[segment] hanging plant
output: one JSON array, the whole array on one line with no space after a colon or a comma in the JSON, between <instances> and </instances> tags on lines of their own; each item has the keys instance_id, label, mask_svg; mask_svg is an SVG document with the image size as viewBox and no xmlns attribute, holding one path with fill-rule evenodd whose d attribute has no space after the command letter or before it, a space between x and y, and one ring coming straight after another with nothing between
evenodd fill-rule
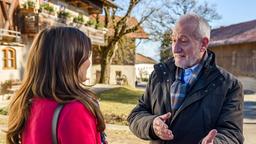
<instances>
[{"instance_id":1,"label":"hanging plant","mask_svg":"<svg viewBox=\"0 0 256 144\"><path fill-rule=\"evenodd\" d=\"M40 9L41 11L44 10L48 12L49 14L53 14L55 11L53 5L52 7L49 3L43 2L45 3L40 4Z\"/></svg>"},{"instance_id":2,"label":"hanging plant","mask_svg":"<svg viewBox=\"0 0 256 144\"><path fill-rule=\"evenodd\" d=\"M89 26L95 26L96 24L96 20L92 19L89 19L91 20L87 21L86 25Z\"/></svg>"},{"instance_id":3,"label":"hanging plant","mask_svg":"<svg viewBox=\"0 0 256 144\"><path fill-rule=\"evenodd\" d=\"M35 2L30 0L27 1L22 4L23 8L27 9L31 9L35 8Z\"/></svg>"},{"instance_id":4,"label":"hanging plant","mask_svg":"<svg viewBox=\"0 0 256 144\"><path fill-rule=\"evenodd\" d=\"M84 20L83 15L78 15L78 16L73 18L73 22L80 24L83 24L84 22Z\"/></svg>"},{"instance_id":5,"label":"hanging plant","mask_svg":"<svg viewBox=\"0 0 256 144\"><path fill-rule=\"evenodd\" d=\"M64 10L62 10L58 12L58 18L66 19L70 17L71 16L70 13Z\"/></svg>"}]
</instances>

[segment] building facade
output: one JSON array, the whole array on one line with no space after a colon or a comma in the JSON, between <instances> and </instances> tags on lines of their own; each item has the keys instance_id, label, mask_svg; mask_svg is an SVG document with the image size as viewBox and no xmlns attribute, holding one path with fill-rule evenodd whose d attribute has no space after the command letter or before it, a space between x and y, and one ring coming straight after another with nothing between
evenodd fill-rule
<instances>
[{"instance_id":1,"label":"building facade","mask_svg":"<svg viewBox=\"0 0 256 144\"><path fill-rule=\"evenodd\" d=\"M151 73L153 72L154 68L154 64L158 64L156 63L158 62L153 59L149 57L145 56L141 54L136 54L136 62L135 66L136 76L136 81L139 82L146 81L148 80Z\"/></svg>"},{"instance_id":2,"label":"building facade","mask_svg":"<svg viewBox=\"0 0 256 144\"><path fill-rule=\"evenodd\" d=\"M0 57L1 60L0 65L0 73L1 75L0 82L3 82L7 80L21 80L22 78L26 60L29 49L36 34L42 29L52 26L70 26L78 28L89 36L91 40L94 47L101 46L105 45L104 34L105 36L107 30L103 28L99 29L96 29L94 24L90 18L91 15L97 14L101 14L103 6L115 7L114 3L110 0L85 0L87 1L79 0L75 1L55 0L43 1L39 0L9 0L5 1L0 1L1 6L0 9L0 48L1 52ZM92 77L92 67L90 67L87 73L88 77Z\"/></svg>"},{"instance_id":3,"label":"building facade","mask_svg":"<svg viewBox=\"0 0 256 144\"><path fill-rule=\"evenodd\" d=\"M244 76L255 77L256 79L256 20L252 20L252 21L245 22L215 29L212 30L211 35L211 40L208 48L216 53L216 60L217 64L221 66L230 72L237 76Z\"/></svg>"}]
</instances>

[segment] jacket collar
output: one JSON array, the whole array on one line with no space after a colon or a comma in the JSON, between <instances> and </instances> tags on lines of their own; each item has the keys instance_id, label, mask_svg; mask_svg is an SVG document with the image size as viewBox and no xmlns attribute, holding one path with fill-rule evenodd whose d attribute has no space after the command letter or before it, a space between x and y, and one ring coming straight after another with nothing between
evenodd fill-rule
<instances>
[{"instance_id":1,"label":"jacket collar","mask_svg":"<svg viewBox=\"0 0 256 144\"><path fill-rule=\"evenodd\" d=\"M185 99L183 103L179 109L178 109L173 117L172 121L174 121L178 114L182 111L187 107L193 103L201 99L206 95L208 94L208 90L206 89L205 88L220 75L220 72L217 70L215 62L215 56L213 52L209 51L208 52L208 56L212 57L211 58L211 60L207 61L204 65L204 66L199 75L199 77L198 79L189 90ZM193 94L203 89L204 91L204 93L195 95Z\"/></svg>"},{"instance_id":2,"label":"jacket collar","mask_svg":"<svg viewBox=\"0 0 256 144\"><path fill-rule=\"evenodd\" d=\"M202 98L203 98L204 95L192 95L196 92L204 88L217 77L219 72L216 73L212 75L211 73L216 69L215 59L215 55L212 51L208 50L207 53L208 53L208 57L211 57L211 59L205 62L205 63L202 69L203 72L200 73L199 76L198 80L194 83L184 101L184 102L180 108L176 113L175 116L188 106L194 102ZM157 77L160 82L162 86L164 103L165 108L167 112L170 111L170 86L175 80L175 72L177 68L175 65L174 58L172 57L165 62L154 65L154 67Z\"/></svg>"}]
</instances>

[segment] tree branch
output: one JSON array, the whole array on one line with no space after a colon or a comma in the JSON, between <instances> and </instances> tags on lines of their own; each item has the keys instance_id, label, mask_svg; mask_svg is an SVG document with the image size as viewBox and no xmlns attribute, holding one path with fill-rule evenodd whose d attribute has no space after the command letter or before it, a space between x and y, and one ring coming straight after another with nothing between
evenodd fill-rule
<instances>
[{"instance_id":1,"label":"tree branch","mask_svg":"<svg viewBox=\"0 0 256 144\"><path fill-rule=\"evenodd\" d=\"M129 33L135 32L137 29L138 31L138 29L141 25L141 24L147 20L157 9L153 9L155 10L150 11L146 16L142 17L140 21L134 26L130 28L125 30L123 34L124 35L128 34Z\"/></svg>"},{"instance_id":2,"label":"tree branch","mask_svg":"<svg viewBox=\"0 0 256 144\"><path fill-rule=\"evenodd\" d=\"M108 28L109 25L110 15L109 7L104 7L105 16L104 27L107 28Z\"/></svg>"},{"instance_id":3,"label":"tree branch","mask_svg":"<svg viewBox=\"0 0 256 144\"><path fill-rule=\"evenodd\" d=\"M130 0L130 3L127 11L125 15L118 21L117 26L118 28L120 24L121 25L123 25L121 24L126 23L128 16L129 18L133 9L141 0Z\"/></svg>"}]
</instances>

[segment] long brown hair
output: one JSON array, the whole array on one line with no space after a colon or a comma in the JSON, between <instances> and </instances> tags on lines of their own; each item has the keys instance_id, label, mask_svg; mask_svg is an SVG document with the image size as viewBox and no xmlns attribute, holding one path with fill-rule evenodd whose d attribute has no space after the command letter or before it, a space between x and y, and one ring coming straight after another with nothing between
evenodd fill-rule
<instances>
[{"instance_id":1,"label":"long brown hair","mask_svg":"<svg viewBox=\"0 0 256 144\"><path fill-rule=\"evenodd\" d=\"M91 51L91 41L85 34L76 28L66 27L53 27L42 30L34 40L30 50L25 71L25 75L20 88L12 98L9 109L9 115L7 135L7 143L13 144L18 143L26 121L27 121L29 114L29 104L31 99L35 96L43 98L51 98L60 103L66 103L72 100L78 100L96 116L97 120L97 127L98 131L103 131L105 128L104 120L96 101L96 96L90 91L84 88L84 87L79 80L78 74L80 66L89 58Z\"/></svg>"}]
</instances>

